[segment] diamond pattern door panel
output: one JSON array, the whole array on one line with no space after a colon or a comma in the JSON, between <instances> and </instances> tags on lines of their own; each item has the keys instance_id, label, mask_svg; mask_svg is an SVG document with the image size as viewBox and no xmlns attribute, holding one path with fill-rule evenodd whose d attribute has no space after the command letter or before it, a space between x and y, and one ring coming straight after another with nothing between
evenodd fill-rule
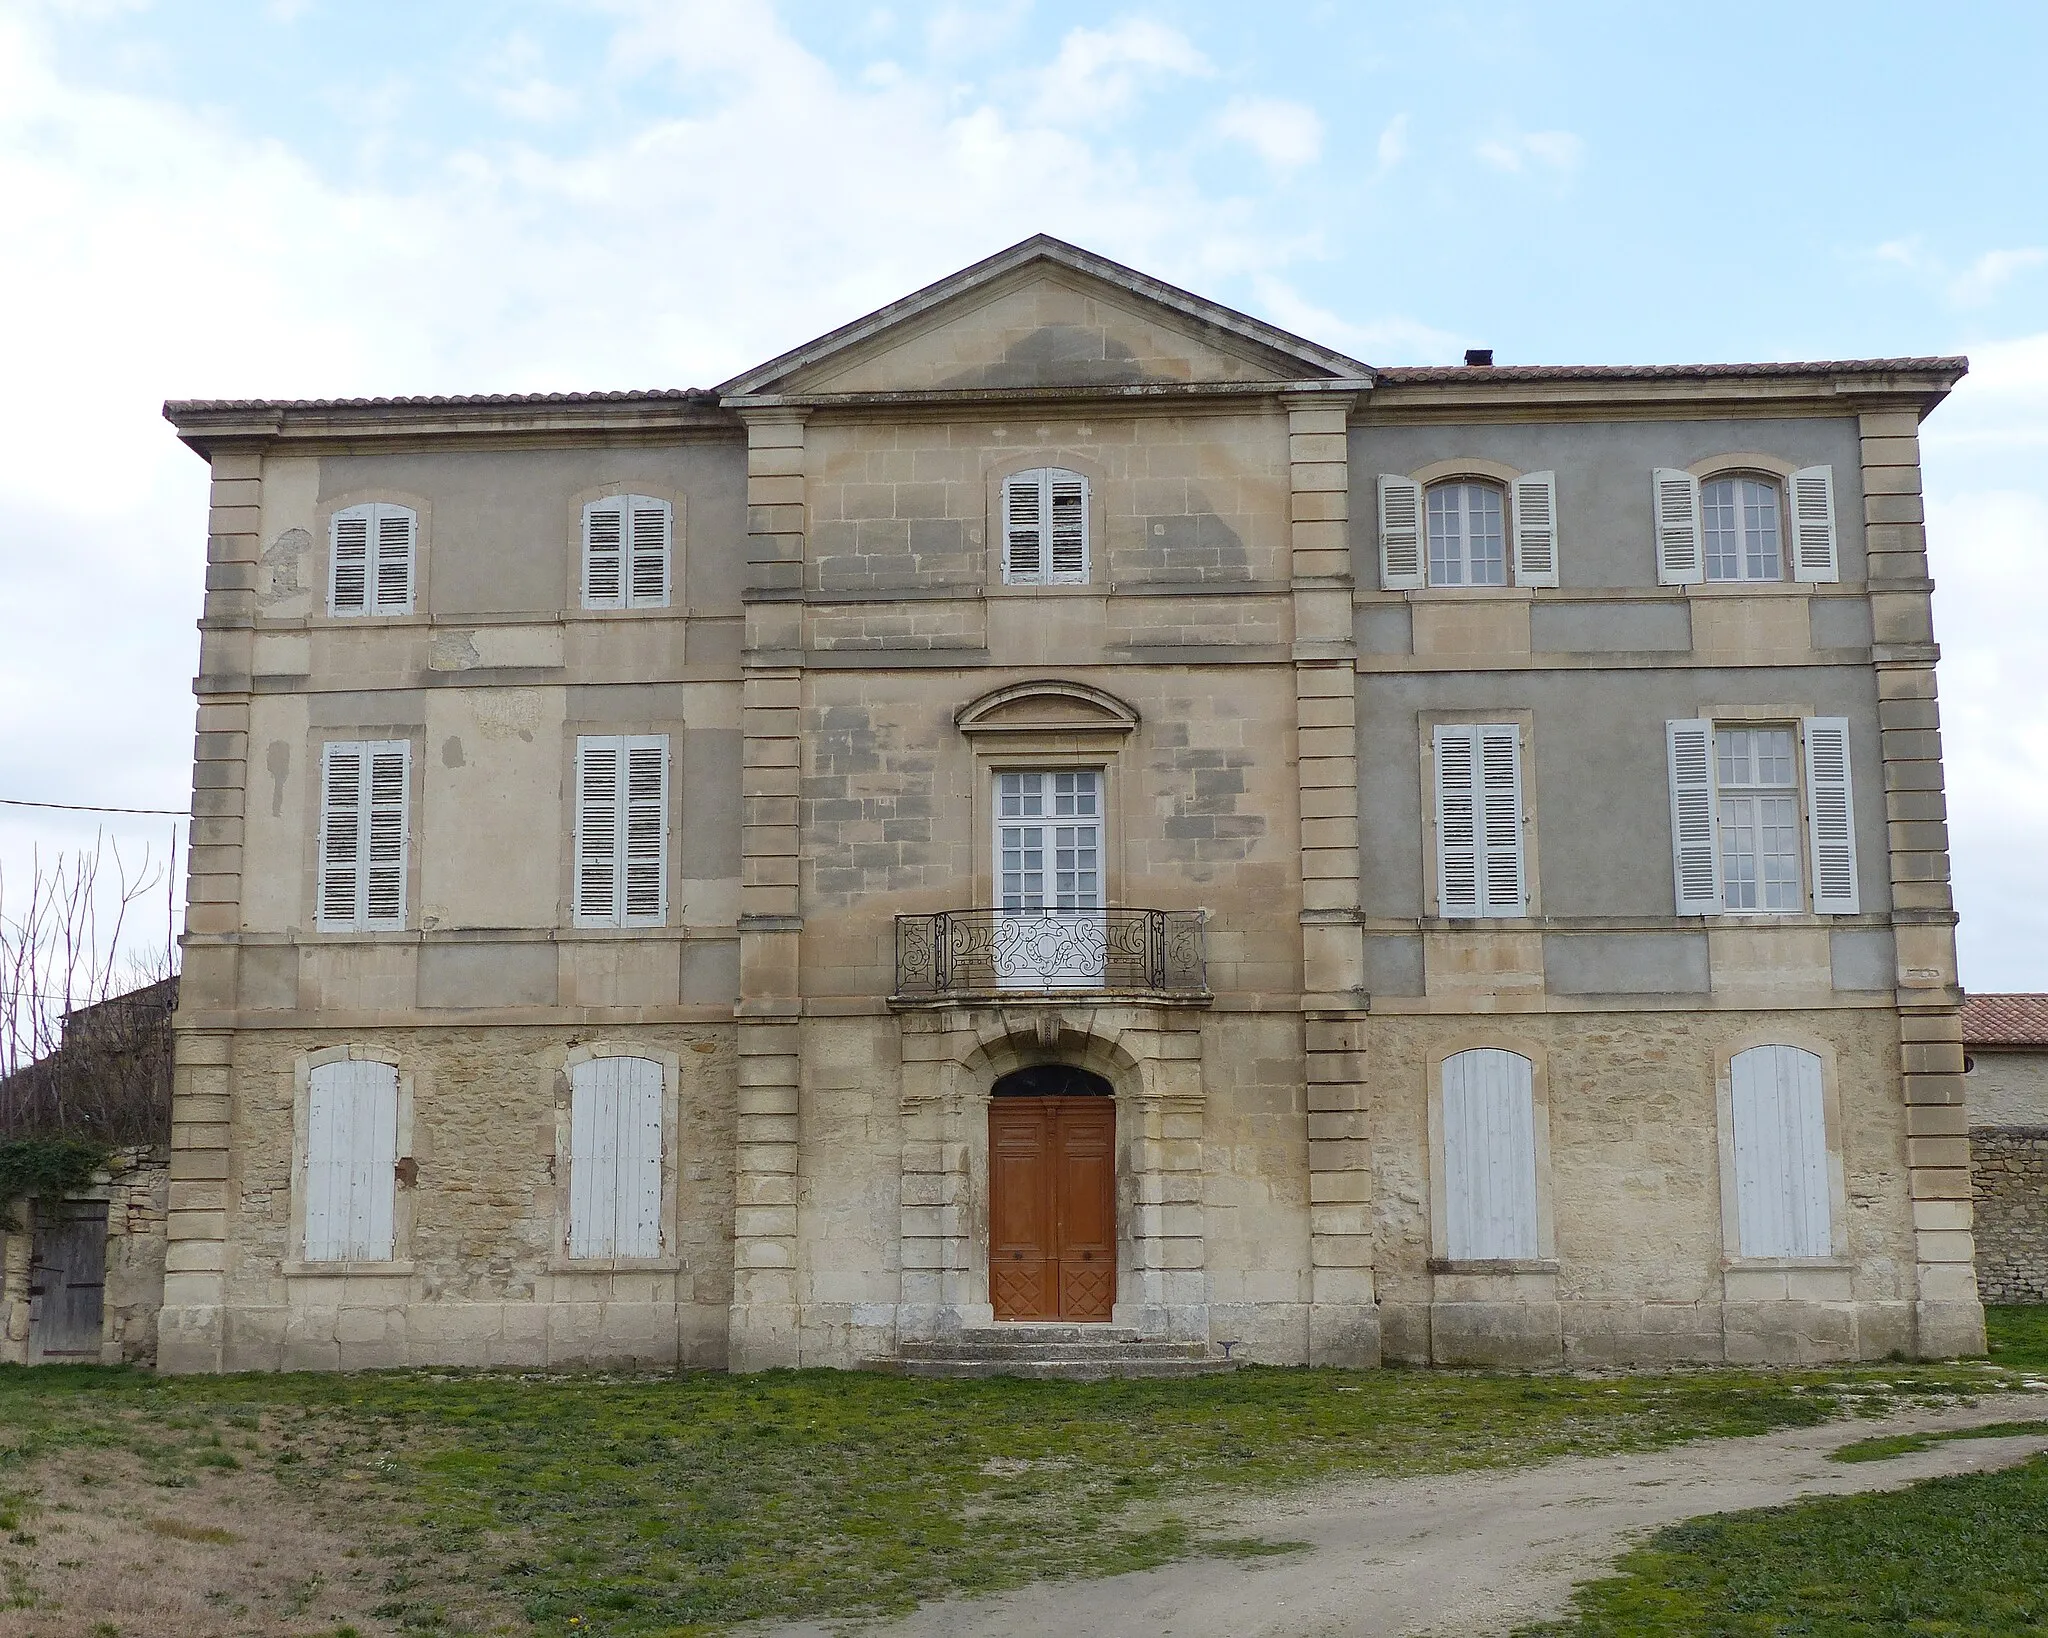
<instances>
[{"instance_id":1,"label":"diamond pattern door panel","mask_svg":"<svg viewBox=\"0 0 2048 1638\"><path fill-rule=\"evenodd\" d=\"M1101 1097L1004 1097L990 1104L991 1204L991 1298L998 1320L1109 1321L1115 1297L1116 1234L1113 1102Z\"/></svg>"}]
</instances>

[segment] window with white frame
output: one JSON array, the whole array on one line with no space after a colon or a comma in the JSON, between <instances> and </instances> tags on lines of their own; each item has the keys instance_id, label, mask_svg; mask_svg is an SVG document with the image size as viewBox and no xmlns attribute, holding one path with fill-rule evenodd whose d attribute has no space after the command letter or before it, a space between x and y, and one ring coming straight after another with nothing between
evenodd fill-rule
<instances>
[{"instance_id":1,"label":"window with white frame","mask_svg":"<svg viewBox=\"0 0 2048 1638\"><path fill-rule=\"evenodd\" d=\"M1438 725L1433 732L1438 914L1446 918L1519 917L1527 914L1528 894L1519 725L1512 723Z\"/></svg>"},{"instance_id":2,"label":"window with white frame","mask_svg":"<svg viewBox=\"0 0 2048 1638\"><path fill-rule=\"evenodd\" d=\"M1014 474L1003 481L1003 581L1008 584L1086 584L1090 574L1089 506L1088 480L1080 473L1058 468L1036 468Z\"/></svg>"},{"instance_id":3,"label":"window with white frame","mask_svg":"<svg viewBox=\"0 0 2048 1638\"><path fill-rule=\"evenodd\" d=\"M664 1071L660 1061L620 1054L577 1062L570 1070L569 1205L564 1248L572 1259L655 1257L665 1250L662 1224Z\"/></svg>"},{"instance_id":4,"label":"window with white frame","mask_svg":"<svg viewBox=\"0 0 2048 1638\"><path fill-rule=\"evenodd\" d=\"M573 923L580 926L658 926L666 923L668 812L668 737L657 735L580 736L577 741L574 906Z\"/></svg>"},{"instance_id":5,"label":"window with white frame","mask_svg":"<svg viewBox=\"0 0 2048 1638\"><path fill-rule=\"evenodd\" d=\"M1653 529L1660 584L1779 582L1789 565L1792 581L1811 583L1839 581L1839 561L1831 466L1800 468L1784 480L1756 473L1713 474L1704 479L1686 470L1658 469L1653 472Z\"/></svg>"},{"instance_id":6,"label":"window with white frame","mask_svg":"<svg viewBox=\"0 0 2048 1638\"><path fill-rule=\"evenodd\" d=\"M1730 1063L1730 1091L1739 1255L1760 1258L1823 1258L1831 1255L1830 1183L1821 1058L1813 1052L1789 1045L1762 1045L1735 1054Z\"/></svg>"},{"instance_id":7,"label":"window with white frame","mask_svg":"<svg viewBox=\"0 0 2048 1638\"><path fill-rule=\"evenodd\" d=\"M409 839L409 780L410 746L408 741L329 742L322 747L321 803L316 918L318 931L400 931L405 927Z\"/></svg>"},{"instance_id":8,"label":"window with white frame","mask_svg":"<svg viewBox=\"0 0 2048 1638\"><path fill-rule=\"evenodd\" d=\"M1097 911L1103 907L1102 855L1103 837L1102 773L1098 770L1007 772L997 774L997 850L999 903L1006 912L1050 910Z\"/></svg>"},{"instance_id":9,"label":"window with white frame","mask_svg":"<svg viewBox=\"0 0 2048 1638\"><path fill-rule=\"evenodd\" d=\"M1557 499L1554 472L1526 473L1504 483L1478 478L1455 478L1425 487L1416 480L1388 473L1378 479L1382 589L1506 586L1511 573L1516 586L1559 585Z\"/></svg>"},{"instance_id":10,"label":"window with white frame","mask_svg":"<svg viewBox=\"0 0 2048 1638\"><path fill-rule=\"evenodd\" d=\"M1530 1260L1540 1256L1537 1180L1537 1151L1532 1062L1518 1053L1495 1048L1477 1048L1455 1054L1443 1060L1440 1086L1444 1196L1445 1255L1453 1261Z\"/></svg>"},{"instance_id":11,"label":"window with white frame","mask_svg":"<svg viewBox=\"0 0 2048 1638\"><path fill-rule=\"evenodd\" d=\"M1719 723L1699 718L1666 723L1677 907L1680 914L1781 913L1854 914L1859 906L1847 719L1814 717L1792 724Z\"/></svg>"},{"instance_id":12,"label":"window with white frame","mask_svg":"<svg viewBox=\"0 0 2048 1638\"><path fill-rule=\"evenodd\" d=\"M372 1061L346 1060L316 1064L309 1072L303 1169L304 1255L307 1262L384 1262L394 1256L394 1212L398 1129L398 1072L393 1065Z\"/></svg>"},{"instance_id":13,"label":"window with white frame","mask_svg":"<svg viewBox=\"0 0 2048 1638\"><path fill-rule=\"evenodd\" d=\"M623 493L588 503L583 512L583 607L591 609L658 608L671 603L673 509L669 500Z\"/></svg>"},{"instance_id":14,"label":"window with white frame","mask_svg":"<svg viewBox=\"0 0 2048 1638\"><path fill-rule=\"evenodd\" d=\"M413 612L417 514L411 509L391 502L362 503L335 511L330 523L330 613L338 617L405 614Z\"/></svg>"}]
</instances>

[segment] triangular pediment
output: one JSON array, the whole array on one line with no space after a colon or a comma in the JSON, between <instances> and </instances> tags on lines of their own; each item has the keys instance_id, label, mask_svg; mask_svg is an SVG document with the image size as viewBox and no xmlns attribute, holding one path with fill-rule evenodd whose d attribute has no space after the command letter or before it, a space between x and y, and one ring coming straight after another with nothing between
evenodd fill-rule
<instances>
[{"instance_id":1,"label":"triangular pediment","mask_svg":"<svg viewBox=\"0 0 2048 1638\"><path fill-rule=\"evenodd\" d=\"M1000 391L1366 379L1369 367L1245 315L1056 240L1040 235L724 384L724 397Z\"/></svg>"}]
</instances>

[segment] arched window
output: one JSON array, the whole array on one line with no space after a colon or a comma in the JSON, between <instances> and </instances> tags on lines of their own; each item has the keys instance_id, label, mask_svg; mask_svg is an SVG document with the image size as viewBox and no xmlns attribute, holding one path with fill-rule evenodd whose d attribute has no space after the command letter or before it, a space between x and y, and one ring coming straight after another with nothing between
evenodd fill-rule
<instances>
[{"instance_id":1,"label":"arched window","mask_svg":"<svg viewBox=\"0 0 2048 1638\"><path fill-rule=\"evenodd\" d=\"M1742 1256L1764 1258L1817 1258L1831 1255L1830 1193L1821 1060L1815 1053L1787 1045L1762 1045L1734 1055L1730 1067L1739 1249Z\"/></svg>"},{"instance_id":2,"label":"arched window","mask_svg":"<svg viewBox=\"0 0 2048 1638\"><path fill-rule=\"evenodd\" d=\"M663 1249L662 1212L663 1184L662 1145L664 1073L660 1061L630 1056L606 1056L578 1062L570 1070L569 1208L565 1247L571 1259L657 1257Z\"/></svg>"},{"instance_id":3,"label":"arched window","mask_svg":"<svg viewBox=\"0 0 2048 1638\"><path fill-rule=\"evenodd\" d=\"M1782 491L1776 479L1738 473L1703 481L1700 496L1705 575L1708 582L1775 581L1783 579L1782 522Z\"/></svg>"},{"instance_id":4,"label":"arched window","mask_svg":"<svg viewBox=\"0 0 2048 1638\"><path fill-rule=\"evenodd\" d=\"M1540 1257L1532 1064L1528 1058L1503 1049L1481 1048L1457 1053L1443 1061L1441 1082L1446 1254L1452 1261L1525 1260Z\"/></svg>"},{"instance_id":5,"label":"arched window","mask_svg":"<svg viewBox=\"0 0 2048 1638\"><path fill-rule=\"evenodd\" d=\"M1090 571L1088 481L1082 474L1059 468L1037 468L1013 474L1003 483L1003 582L1010 584L1087 584Z\"/></svg>"},{"instance_id":6,"label":"arched window","mask_svg":"<svg viewBox=\"0 0 2048 1638\"><path fill-rule=\"evenodd\" d=\"M1499 586L1507 584L1507 510L1504 490L1496 484L1473 480L1457 480L1433 485L1425 492L1429 559L1428 580L1431 586Z\"/></svg>"},{"instance_id":7,"label":"arched window","mask_svg":"<svg viewBox=\"0 0 2048 1638\"><path fill-rule=\"evenodd\" d=\"M388 1063L350 1059L317 1064L310 1069L304 1168L304 1255L307 1262L381 1262L393 1259L399 1074Z\"/></svg>"}]
</instances>

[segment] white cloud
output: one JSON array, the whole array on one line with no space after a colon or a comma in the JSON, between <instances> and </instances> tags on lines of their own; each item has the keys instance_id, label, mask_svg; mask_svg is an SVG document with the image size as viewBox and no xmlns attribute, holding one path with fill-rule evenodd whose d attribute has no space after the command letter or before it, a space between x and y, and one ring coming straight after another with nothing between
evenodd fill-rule
<instances>
[{"instance_id":1,"label":"white cloud","mask_svg":"<svg viewBox=\"0 0 2048 1638\"><path fill-rule=\"evenodd\" d=\"M1509 134L1481 141L1474 150L1477 157L1490 166L1509 174L1519 174L1533 166L1561 174L1576 170L1583 161L1586 145L1582 138L1567 131L1540 131Z\"/></svg>"},{"instance_id":2,"label":"white cloud","mask_svg":"<svg viewBox=\"0 0 2048 1638\"><path fill-rule=\"evenodd\" d=\"M1145 19L1129 19L1106 30L1075 28L1064 37L1055 60L1036 76L1035 116L1054 124L1108 119L1131 109L1141 89L1169 77L1206 78L1215 75L1214 66L1180 31Z\"/></svg>"},{"instance_id":3,"label":"white cloud","mask_svg":"<svg viewBox=\"0 0 2048 1638\"><path fill-rule=\"evenodd\" d=\"M1321 155L1324 132L1320 117L1306 105L1284 99L1238 96L1231 98L1217 119L1217 129L1223 136L1244 143L1276 169L1289 170L1314 162Z\"/></svg>"},{"instance_id":4,"label":"white cloud","mask_svg":"<svg viewBox=\"0 0 2048 1638\"><path fill-rule=\"evenodd\" d=\"M1408 133L1409 116L1404 112L1394 116L1383 129L1377 141L1376 150L1378 172L1382 175L1389 173L1406 159L1410 152Z\"/></svg>"},{"instance_id":5,"label":"white cloud","mask_svg":"<svg viewBox=\"0 0 2048 1638\"><path fill-rule=\"evenodd\" d=\"M1937 287L1950 305L1960 308L1984 307L2020 275L2048 264L2048 247L2023 247L1986 251L1959 272L1944 258L1929 250L1922 235L1914 235L1881 243L1870 253L1875 260L1902 268L1923 283Z\"/></svg>"},{"instance_id":6,"label":"white cloud","mask_svg":"<svg viewBox=\"0 0 2048 1638\"><path fill-rule=\"evenodd\" d=\"M1294 333L1342 351L1369 364L1387 365L1445 361L1465 344L1460 337L1401 315L1352 321L1307 300L1284 279L1274 274L1261 274L1253 279L1260 315Z\"/></svg>"},{"instance_id":7,"label":"white cloud","mask_svg":"<svg viewBox=\"0 0 2048 1638\"><path fill-rule=\"evenodd\" d=\"M545 123L564 118L576 112L581 100L574 91L545 77L540 71L546 60L540 45L526 34L516 32L484 59L479 89L488 101L510 117L528 122Z\"/></svg>"}]
</instances>

